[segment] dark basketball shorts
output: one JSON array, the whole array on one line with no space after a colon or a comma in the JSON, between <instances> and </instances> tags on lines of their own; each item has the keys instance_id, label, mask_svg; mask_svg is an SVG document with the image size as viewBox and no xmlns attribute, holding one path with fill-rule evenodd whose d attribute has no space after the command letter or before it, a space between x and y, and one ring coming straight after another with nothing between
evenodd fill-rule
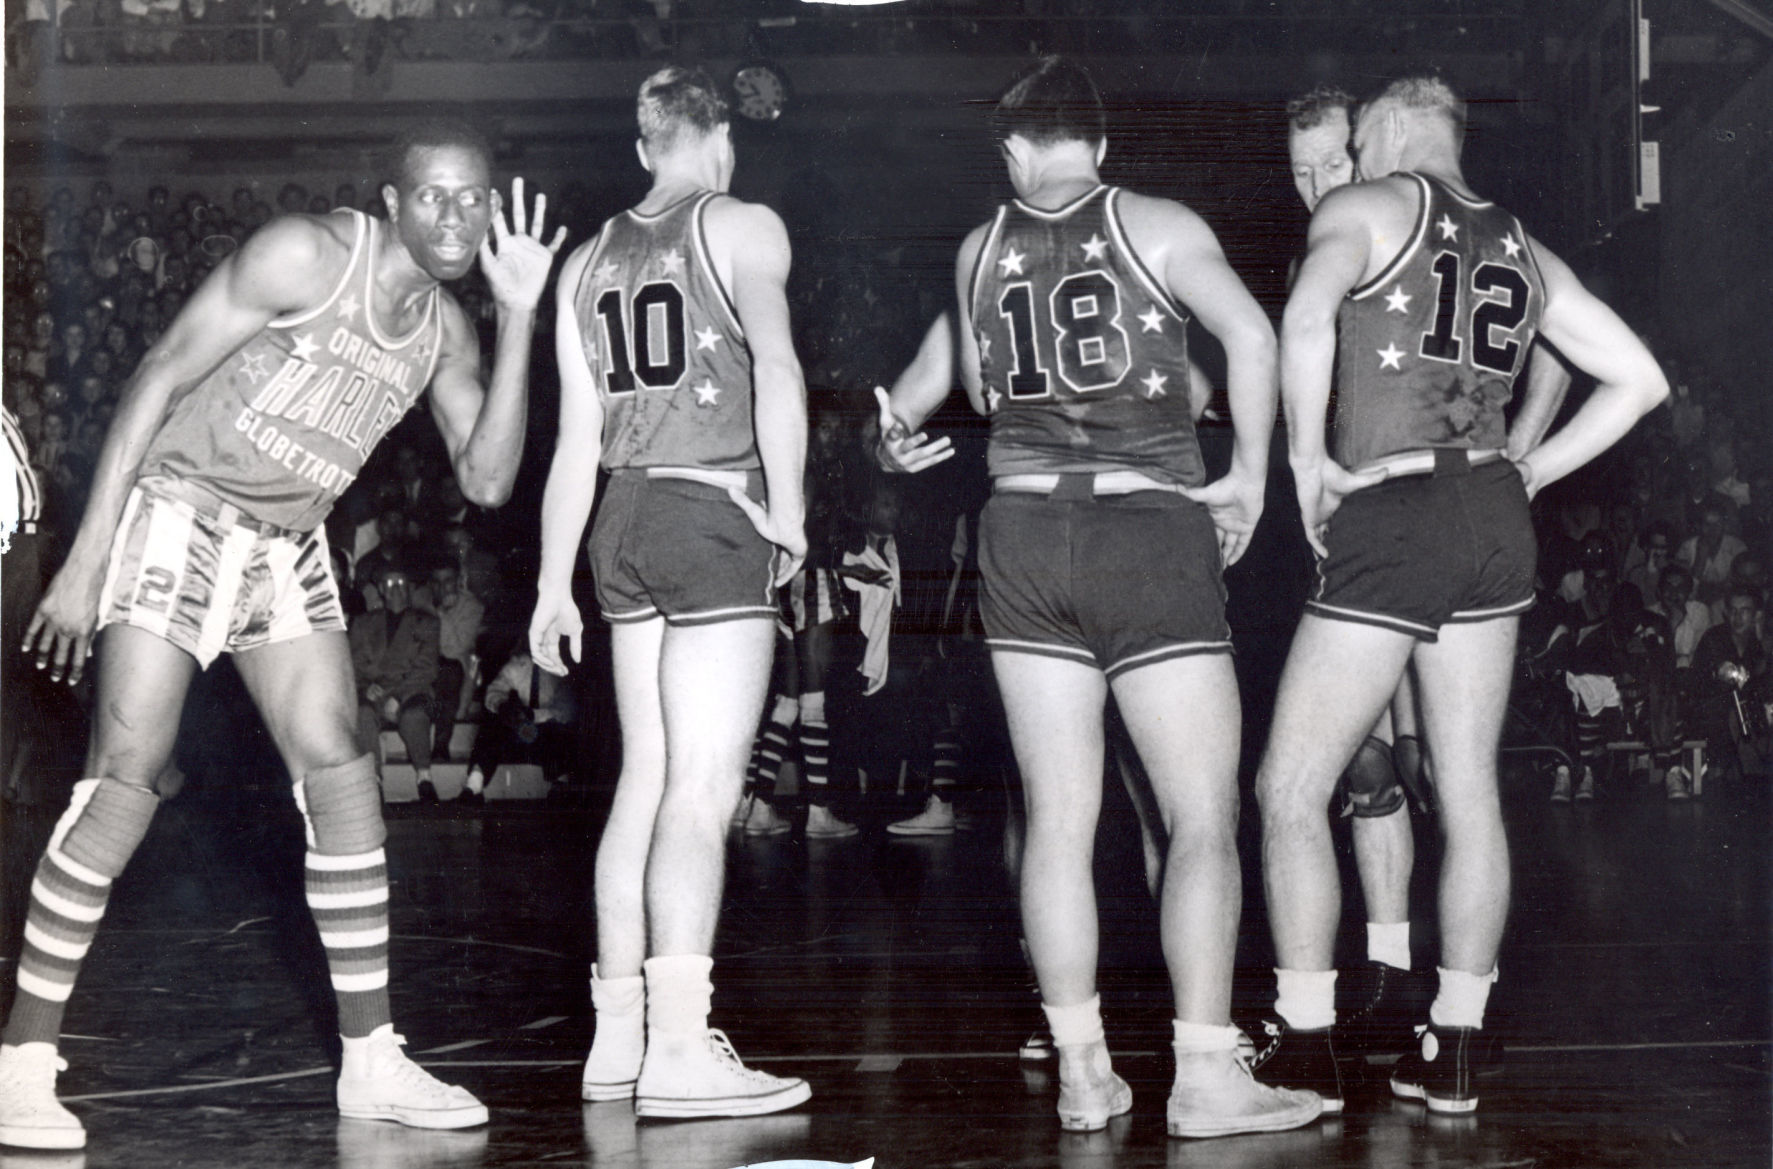
<instances>
[{"instance_id":1,"label":"dark basketball shorts","mask_svg":"<svg viewBox=\"0 0 1773 1169\"><path fill-rule=\"evenodd\" d=\"M994 493L980 519L981 612L990 651L1027 653L1073 660L1098 667L1111 679L1130 670L1185 656L1232 652L1216 532L1205 507L1172 492L1146 491L1084 500L1063 500L1036 494Z\"/></svg>"},{"instance_id":2,"label":"dark basketball shorts","mask_svg":"<svg viewBox=\"0 0 1773 1169\"><path fill-rule=\"evenodd\" d=\"M588 544L599 606L604 619L614 624L638 622L661 616L672 625L696 625L751 618L775 619L779 610L773 576L775 547L757 533L747 515L728 498L726 488L688 479L648 477L643 470L621 470L612 474ZM751 474L750 497L761 497L761 475Z\"/></svg>"},{"instance_id":3,"label":"dark basketball shorts","mask_svg":"<svg viewBox=\"0 0 1773 1169\"><path fill-rule=\"evenodd\" d=\"M200 505L164 494L152 482L133 486L113 543L101 604L99 627L120 623L147 631L190 653L204 669L222 652L238 653L316 633L345 631L346 625L323 527L304 533L259 523L228 505Z\"/></svg>"},{"instance_id":4,"label":"dark basketball shorts","mask_svg":"<svg viewBox=\"0 0 1773 1169\"><path fill-rule=\"evenodd\" d=\"M1434 473L1393 478L1348 496L1330 520L1325 539L1329 555L1317 563L1318 581L1306 609L1319 617L1377 625L1433 643L1444 624L1477 622L1522 613L1532 606L1537 552L1524 483L1514 465L1505 459L1471 468L1462 457L1444 459Z\"/></svg>"}]
</instances>

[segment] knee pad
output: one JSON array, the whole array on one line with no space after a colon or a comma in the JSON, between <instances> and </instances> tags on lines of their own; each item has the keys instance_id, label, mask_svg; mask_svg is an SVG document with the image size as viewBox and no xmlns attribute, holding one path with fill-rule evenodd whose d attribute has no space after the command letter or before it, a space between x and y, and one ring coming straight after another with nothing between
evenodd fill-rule
<instances>
[{"instance_id":1,"label":"knee pad","mask_svg":"<svg viewBox=\"0 0 1773 1169\"><path fill-rule=\"evenodd\" d=\"M1347 811L1357 818L1380 818L1391 815L1404 805L1405 794L1394 769L1392 751L1382 740L1369 736L1360 745L1343 775L1348 800Z\"/></svg>"},{"instance_id":2,"label":"knee pad","mask_svg":"<svg viewBox=\"0 0 1773 1169\"><path fill-rule=\"evenodd\" d=\"M1433 808L1430 759L1419 738L1413 735L1396 736L1392 749L1392 761L1397 777L1417 806L1425 810Z\"/></svg>"},{"instance_id":3,"label":"knee pad","mask_svg":"<svg viewBox=\"0 0 1773 1169\"><path fill-rule=\"evenodd\" d=\"M781 694L776 696L769 720L773 724L786 727L792 726L800 715L801 705L798 699L789 695Z\"/></svg>"},{"instance_id":4,"label":"knee pad","mask_svg":"<svg viewBox=\"0 0 1773 1169\"><path fill-rule=\"evenodd\" d=\"M53 831L47 850L100 877L105 884L119 876L146 833L160 800L152 791L107 778L85 779L74 785L71 802Z\"/></svg>"},{"instance_id":5,"label":"knee pad","mask_svg":"<svg viewBox=\"0 0 1773 1169\"><path fill-rule=\"evenodd\" d=\"M822 724L826 722L825 700L826 696L822 690L802 694L799 700L799 712L803 723Z\"/></svg>"},{"instance_id":6,"label":"knee pad","mask_svg":"<svg viewBox=\"0 0 1773 1169\"><path fill-rule=\"evenodd\" d=\"M381 796L374 756L367 754L342 764L308 772L294 786L295 799L305 821L308 849L324 855L350 856L371 852L381 847L387 837L382 817Z\"/></svg>"}]
</instances>

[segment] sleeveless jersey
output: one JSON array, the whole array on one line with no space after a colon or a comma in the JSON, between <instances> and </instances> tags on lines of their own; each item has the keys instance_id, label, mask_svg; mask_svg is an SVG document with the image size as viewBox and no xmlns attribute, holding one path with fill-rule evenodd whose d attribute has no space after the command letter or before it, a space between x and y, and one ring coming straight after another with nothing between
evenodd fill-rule
<instances>
[{"instance_id":1,"label":"sleeveless jersey","mask_svg":"<svg viewBox=\"0 0 1773 1169\"><path fill-rule=\"evenodd\" d=\"M685 199L649 217L631 209L604 223L573 300L583 351L605 409L602 463L609 470L655 466L747 470L761 466L754 436L750 352L733 305L713 266L704 231L705 207L720 193L706 192Z\"/></svg>"},{"instance_id":2,"label":"sleeveless jersey","mask_svg":"<svg viewBox=\"0 0 1773 1169\"><path fill-rule=\"evenodd\" d=\"M1421 206L1410 240L1381 274L1350 293L1339 308L1336 392L1332 450L1338 463L1355 468L1400 451L1440 448L1500 449L1507 445L1504 409L1538 327L1545 299L1544 282L1518 219L1493 203L1468 200L1427 175L1409 174L1421 188Z\"/></svg>"},{"instance_id":3,"label":"sleeveless jersey","mask_svg":"<svg viewBox=\"0 0 1773 1169\"><path fill-rule=\"evenodd\" d=\"M407 413L430 381L441 345L440 288L429 293L421 323L403 338L387 338L374 321L373 300L377 221L353 210L340 209L354 219L355 237L347 267L328 297L317 307L273 320L176 403L149 446L138 478L169 476L192 482L258 521L299 532L319 526L385 433Z\"/></svg>"},{"instance_id":4,"label":"sleeveless jersey","mask_svg":"<svg viewBox=\"0 0 1773 1169\"><path fill-rule=\"evenodd\" d=\"M1064 207L1048 212L1016 200L998 209L972 273L969 301L991 427L988 460L991 475L1137 469L1160 481L1195 486L1204 481L1204 470L1189 404L1186 315L1135 254L1119 222L1119 189L1101 186Z\"/></svg>"}]
</instances>

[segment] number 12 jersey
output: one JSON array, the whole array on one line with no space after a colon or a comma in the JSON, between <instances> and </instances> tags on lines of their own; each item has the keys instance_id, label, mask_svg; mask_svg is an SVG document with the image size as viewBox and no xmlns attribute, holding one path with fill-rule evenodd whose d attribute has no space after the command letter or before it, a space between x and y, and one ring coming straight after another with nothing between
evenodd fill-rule
<instances>
[{"instance_id":1,"label":"number 12 jersey","mask_svg":"<svg viewBox=\"0 0 1773 1169\"><path fill-rule=\"evenodd\" d=\"M989 471L994 476L1018 473L1076 473L1136 469L1159 481L1196 487L1205 477L1190 406L1185 313L1132 250L1117 213L1121 190L1101 185L1062 208L1044 211L1017 200L1001 206L990 226L971 276L969 305L980 356L982 389L991 420Z\"/></svg>"},{"instance_id":2,"label":"number 12 jersey","mask_svg":"<svg viewBox=\"0 0 1773 1169\"><path fill-rule=\"evenodd\" d=\"M712 264L703 223L706 206L721 194L709 191L684 199L650 216L631 209L606 222L595 242L573 302L583 351L605 410L602 461L607 470L667 466L746 470L761 466L754 438L750 352L734 307Z\"/></svg>"}]
</instances>

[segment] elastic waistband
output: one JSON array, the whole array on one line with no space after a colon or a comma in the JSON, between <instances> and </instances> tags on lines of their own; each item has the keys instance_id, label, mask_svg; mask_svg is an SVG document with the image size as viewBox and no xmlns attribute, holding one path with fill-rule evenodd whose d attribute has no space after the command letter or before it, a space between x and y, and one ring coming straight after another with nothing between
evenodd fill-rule
<instances>
[{"instance_id":1,"label":"elastic waistband","mask_svg":"<svg viewBox=\"0 0 1773 1169\"><path fill-rule=\"evenodd\" d=\"M743 470L732 470L671 466L652 466L643 469L648 479L676 479L694 481L717 487L746 490L754 473Z\"/></svg>"},{"instance_id":2,"label":"elastic waistband","mask_svg":"<svg viewBox=\"0 0 1773 1169\"><path fill-rule=\"evenodd\" d=\"M1178 485L1160 482L1134 469L1090 473L1021 473L1001 475L992 480L994 492L1044 495L1064 499L1085 499L1150 491L1182 494L1185 489Z\"/></svg>"},{"instance_id":3,"label":"elastic waistband","mask_svg":"<svg viewBox=\"0 0 1773 1169\"><path fill-rule=\"evenodd\" d=\"M1382 469L1388 472L1388 478L1428 475L1437 477L1468 474L1474 468L1505 459L1505 452L1497 449L1435 448L1422 450L1401 452L1375 460L1358 468L1362 472Z\"/></svg>"},{"instance_id":4,"label":"elastic waistband","mask_svg":"<svg viewBox=\"0 0 1773 1169\"><path fill-rule=\"evenodd\" d=\"M312 533L293 530L258 520L242 511L235 505L223 500L203 486L192 481L169 476L158 476L137 481L136 487L145 493L188 506L197 514L211 519L221 526L242 528L263 536L276 536L297 539L305 538Z\"/></svg>"}]
</instances>

